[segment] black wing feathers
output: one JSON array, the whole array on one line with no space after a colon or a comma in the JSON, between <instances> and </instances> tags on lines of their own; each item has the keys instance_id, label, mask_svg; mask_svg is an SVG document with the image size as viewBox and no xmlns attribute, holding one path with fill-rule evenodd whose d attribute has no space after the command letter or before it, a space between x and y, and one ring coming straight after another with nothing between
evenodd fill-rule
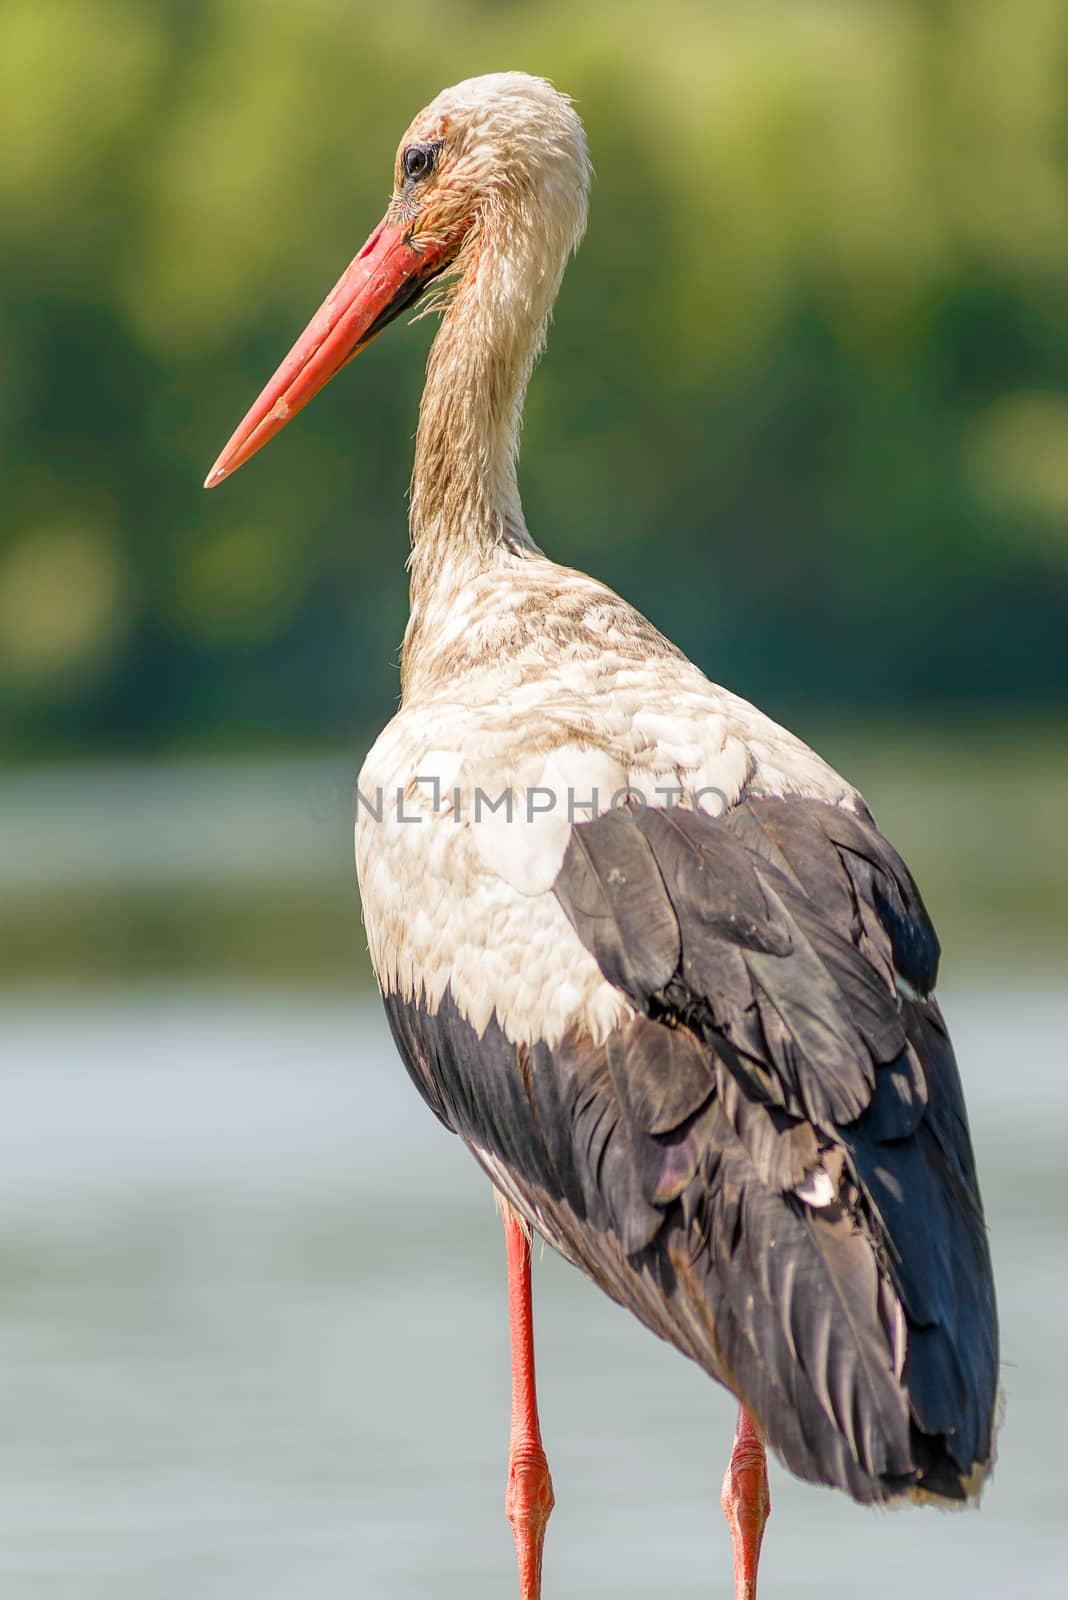
<instances>
[{"instance_id":1,"label":"black wing feathers","mask_svg":"<svg viewBox=\"0 0 1068 1600\"><path fill-rule=\"evenodd\" d=\"M436 1009L387 996L391 1025L412 1076L436 1113L468 1141L493 1178L554 1244L653 1328L734 1389L763 1422L772 1444L800 1477L839 1485L866 1502L918 1488L944 1499L963 1499L975 1468L990 1461L998 1340L990 1264L959 1078L941 1017L928 996L937 976L938 944L908 870L866 817L803 798L746 800L719 819L681 808L613 813L575 827L554 891L578 936L638 1014L601 1044L579 1029L550 1046L511 1044L495 1021L478 1037L446 994Z\"/></svg>"},{"instance_id":2,"label":"black wing feathers","mask_svg":"<svg viewBox=\"0 0 1068 1600\"><path fill-rule=\"evenodd\" d=\"M593 953L606 977L642 1008L669 980L679 964L679 927L663 880L659 875L644 837L623 817L604 819L611 827L573 830L568 852L569 915L581 940Z\"/></svg>"}]
</instances>

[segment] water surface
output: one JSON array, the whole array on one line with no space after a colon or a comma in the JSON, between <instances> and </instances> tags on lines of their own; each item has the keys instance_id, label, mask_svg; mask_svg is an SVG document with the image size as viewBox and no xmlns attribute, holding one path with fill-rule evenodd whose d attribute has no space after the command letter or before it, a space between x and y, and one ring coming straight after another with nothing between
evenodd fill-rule
<instances>
[{"instance_id":1,"label":"water surface","mask_svg":"<svg viewBox=\"0 0 1068 1600\"><path fill-rule=\"evenodd\" d=\"M363 1001L189 992L7 1003L0 1025L0 1591L27 1600L281 1600L289 1596L499 1599L514 1592L510 1534L501 1511L509 1413L503 1244L485 1180L411 1090L378 1013ZM980 1514L869 1513L774 1468L762 1596L823 1600L832 1589L888 1600L902 1595L1052 1597L1068 1593L1063 1353L1068 1344L1065 1135L1068 1124L1068 999L1049 988L972 988L946 998L966 1077L989 1215L1002 1305L1007 1412L998 1470ZM545 1598L729 1595L729 1545L716 1500L733 1428L733 1402L691 1365L654 1339L550 1252L535 1267L542 1416L559 1501L548 1533Z\"/></svg>"}]
</instances>

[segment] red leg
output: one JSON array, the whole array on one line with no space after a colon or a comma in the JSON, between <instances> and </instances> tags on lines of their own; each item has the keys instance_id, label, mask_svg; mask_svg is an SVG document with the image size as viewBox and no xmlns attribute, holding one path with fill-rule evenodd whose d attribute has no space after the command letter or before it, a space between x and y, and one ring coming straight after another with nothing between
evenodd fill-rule
<instances>
[{"instance_id":1,"label":"red leg","mask_svg":"<svg viewBox=\"0 0 1068 1600\"><path fill-rule=\"evenodd\" d=\"M537 1408L534 1362L530 1242L524 1225L505 1201L503 1211L507 1255L512 1369L512 1408L506 1512L513 1529L518 1563L520 1600L540 1600L544 1531L554 1503L552 1483L542 1443Z\"/></svg>"},{"instance_id":2,"label":"red leg","mask_svg":"<svg viewBox=\"0 0 1068 1600\"><path fill-rule=\"evenodd\" d=\"M744 1406L739 1406L738 1420L732 1453L722 1485L721 1505L731 1531L734 1553L735 1600L756 1600L758 1563L765 1525L770 1511L770 1496L763 1439Z\"/></svg>"}]
</instances>

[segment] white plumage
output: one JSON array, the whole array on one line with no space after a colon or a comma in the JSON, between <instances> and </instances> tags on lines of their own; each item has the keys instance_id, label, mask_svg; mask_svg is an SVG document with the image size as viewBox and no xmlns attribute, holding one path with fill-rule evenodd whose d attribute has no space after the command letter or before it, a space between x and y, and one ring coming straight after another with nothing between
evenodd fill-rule
<instances>
[{"instance_id":1,"label":"white plumage","mask_svg":"<svg viewBox=\"0 0 1068 1600\"><path fill-rule=\"evenodd\" d=\"M651 806L696 804L713 816L735 804L744 784L751 795L802 795L853 808L857 792L800 741L740 698L717 686L657 635L632 608L605 587L534 554L520 562L510 556L465 586L461 610L466 627L444 643L451 654L462 640L463 665L450 677L412 671L401 709L376 742L359 775L356 857L369 950L382 989L437 1004L447 982L463 1016L482 1034L493 1015L514 1042L554 1041L578 1023L600 1040L629 1012L573 932L552 892L574 821L588 820L594 798L602 812L622 790L632 790ZM490 805L506 792L512 796L512 817ZM529 789L540 791L527 810Z\"/></svg>"}]
</instances>

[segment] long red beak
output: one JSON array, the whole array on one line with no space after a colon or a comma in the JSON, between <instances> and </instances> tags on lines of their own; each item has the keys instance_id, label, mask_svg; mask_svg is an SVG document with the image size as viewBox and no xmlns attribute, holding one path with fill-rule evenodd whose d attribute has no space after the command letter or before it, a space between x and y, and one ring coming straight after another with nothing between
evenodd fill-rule
<instances>
[{"instance_id":1,"label":"long red beak","mask_svg":"<svg viewBox=\"0 0 1068 1600\"><path fill-rule=\"evenodd\" d=\"M416 300L428 283L448 265L456 249L433 240L411 244L412 226L407 220L395 224L385 218L346 270L231 437L204 483L210 489L228 477L278 432L353 356L366 347L382 328Z\"/></svg>"}]
</instances>

